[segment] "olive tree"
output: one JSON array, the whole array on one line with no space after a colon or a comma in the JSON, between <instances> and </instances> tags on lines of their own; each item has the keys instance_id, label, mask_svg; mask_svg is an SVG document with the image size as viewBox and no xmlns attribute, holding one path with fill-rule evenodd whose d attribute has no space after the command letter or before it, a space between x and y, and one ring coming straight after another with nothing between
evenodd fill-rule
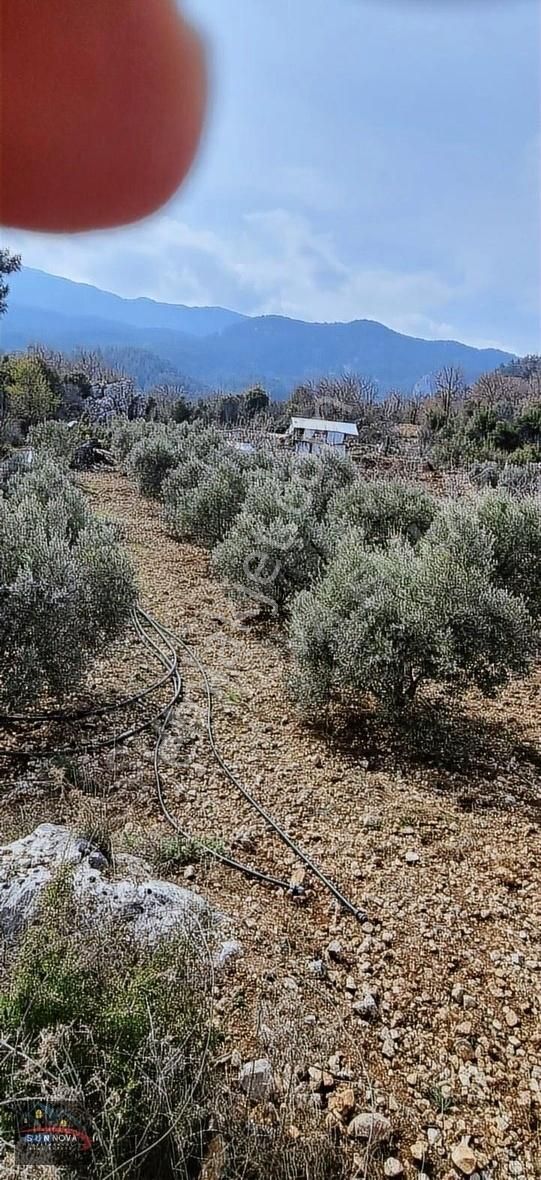
<instances>
[{"instance_id":1,"label":"olive tree","mask_svg":"<svg viewBox=\"0 0 541 1180\"><path fill-rule=\"evenodd\" d=\"M130 562L119 544L116 527L93 516L82 494L65 473L48 460L8 481L0 500L0 701L9 708L30 704L45 692L60 695L78 684L89 662L125 624L135 598L135 582Z\"/></svg>"}]
</instances>

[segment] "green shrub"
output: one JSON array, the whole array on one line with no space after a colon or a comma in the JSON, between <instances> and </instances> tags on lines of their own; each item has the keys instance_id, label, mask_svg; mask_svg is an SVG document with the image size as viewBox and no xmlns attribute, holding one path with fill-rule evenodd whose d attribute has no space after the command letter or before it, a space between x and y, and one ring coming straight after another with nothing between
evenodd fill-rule
<instances>
[{"instance_id":1,"label":"green shrub","mask_svg":"<svg viewBox=\"0 0 541 1180\"><path fill-rule=\"evenodd\" d=\"M313 516L310 494L298 479L284 480L278 474L263 472L255 475L248 489L244 504L225 539L214 550L212 564L233 597L255 600L263 612L276 615L285 612L290 596L314 578L321 564L317 541L317 522Z\"/></svg>"},{"instance_id":2,"label":"green shrub","mask_svg":"<svg viewBox=\"0 0 541 1180\"><path fill-rule=\"evenodd\" d=\"M31 468L27 471L20 472L9 482L5 492L6 500L15 512L27 505L27 516L31 517L33 507L37 505L37 511L49 510L54 514L56 507L64 524L70 543L74 542L80 533L91 520L91 513L84 496L75 485L67 472L56 464L48 457L35 457Z\"/></svg>"},{"instance_id":3,"label":"green shrub","mask_svg":"<svg viewBox=\"0 0 541 1180\"><path fill-rule=\"evenodd\" d=\"M145 495L160 496L165 479L174 469L193 464L197 461L216 460L225 449L223 434L215 428L184 422L180 424L145 423L136 441L128 452L127 461L128 472L137 481L139 488ZM117 446L125 447L127 443L119 430L117 437Z\"/></svg>"},{"instance_id":4,"label":"green shrub","mask_svg":"<svg viewBox=\"0 0 541 1180\"><path fill-rule=\"evenodd\" d=\"M0 464L0 491L5 492L9 484L17 475L26 474L31 470L34 465L34 455L31 449L17 449L6 455Z\"/></svg>"},{"instance_id":5,"label":"green shrub","mask_svg":"<svg viewBox=\"0 0 541 1180\"><path fill-rule=\"evenodd\" d=\"M515 465L528 466L541 464L541 444L526 443L514 451L510 457Z\"/></svg>"},{"instance_id":6,"label":"green shrub","mask_svg":"<svg viewBox=\"0 0 541 1180\"><path fill-rule=\"evenodd\" d=\"M427 418L428 442L432 442L432 457L440 462L463 465L465 461L480 460L493 460L500 463L509 461L515 464L537 463L541 461L541 404L535 401L521 409L510 400L504 399L494 405L480 404L473 401L464 401L451 417L441 419L437 413L429 413Z\"/></svg>"},{"instance_id":7,"label":"green shrub","mask_svg":"<svg viewBox=\"0 0 541 1180\"><path fill-rule=\"evenodd\" d=\"M475 561L479 545L483 550L483 561L491 563L491 579L495 585L524 600L531 614L535 616L541 611L541 503L535 498L515 498L500 489L486 492L472 501L447 504L435 520L424 540L425 552L435 547L455 555L457 563L470 565Z\"/></svg>"},{"instance_id":8,"label":"green shrub","mask_svg":"<svg viewBox=\"0 0 541 1180\"><path fill-rule=\"evenodd\" d=\"M98 652L126 621L136 596L132 569L125 553L119 546L115 527L92 516L84 499L66 475L50 461L44 461L29 472L10 480L0 503L0 701L10 707L31 703L47 690L59 694L77 685L92 655Z\"/></svg>"},{"instance_id":9,"label":"green shrub","mask_svg":"<svg viewBox=\"0 0 541 1180\"><path fill-rule=\"evenodd\" d=\"M213 1175L230 1180L344 1180L352 1174L352 1150L326 1130L322 1115L298 1093L297 1076L305 1076L312 1061L330 1053L329 1037L307 1037L302 1010L275 998L272 1062L277 1078L286 1080L280 1091L280 1119L273 1101L261 1106L255 1118L251 1102L228 1084L223 1067L215 1068L222 1039L212 1020L211 933L204 930L193 938L178 933L154 946L136 945L125 927L112 919L98 922L76 899L68 865L43 893L37 914L16 948L5 955L0 984L0 1089L13 1100L34 1092L53 1102L61 1094L78 1099L92 1122L94 1145L91 1173L95 1180L179 1180ZM9 1135L11 1128L0 1110L1 1130ZM289 1131L293 1123L298 1129L294 1138Z\"/></svg>"},{"instance_id":10,"label":"green shrub","mask_svg":"<svg viewBox=\"0 0 541 1180\"><path fill-rule=\"evenodd\" d=\"M77 448L87 438L87 431L82 424L77 423L73 426L69 426L66 422L51 420L30 427L28 434L28 445L38 451L43 451L58 462L65 460L69 465Z\"/></svg>"},{"instance_id":11,"label":"green shrub","mask_svg":"<svg viewBox=\"0 0 541 1180\"><path fill-rule=\"evenodd\" d=\"M10 415L21 423L24 432L29 426L52 417L59 404L59 396L50 380L50 373L35 355L28 354L24 355L14 355L9 358L9 374L6 386Z\"/></svg>"},{"instance_id":12,"label":"green shrub","mask_svg":"<svg viewBox=\"0 0 541 1180\"><path fill-rule=\"evenodd\" d=\"M167 514L175 509L186 492L192 491L205 476L208 470L208 466L204 458L190 457L185 459L171 470L165 478L162 485L162 497Z\"/></svg>"},{"instance_id":13,"label":"green shrub","mask_svg":"<svg viewBox=\"0 0 541 1180\"><path fill-rule=\"evenodd\" d=\"M145 419L129 420L125 417L119 417L112 420L109 429L111 451L119 461L125 462L134 445L152 431Z\"/></svg>"},{"instance_id":14,"label":"green shrub","mask_svg":"<svg viewBox=\"0 0 541 1180\"><path fill-rule=\"evenodd\" d=\"M521 595L533 615L538 616L541 612L541 503L539 499L527 497L518 500L500 491L487 494L479 500L478 517L480 524L490 532L494 546L494 556L496 567L494 577L495 582L515 595Z\"/></svg>"},{"instance_id":15,"label":"green shrub","mask_svg":"<svg viewBox=\"0 0 541 1180\"><path fill-rule=\"evenodd\" d=\"M385 550L369 549L359 529L345 536L318 586L299 595L293 605L290 635L293 664L291 681L293 696L307 714L324 707L334 695L356 703L372 696L388 710L402 709L414 697L419 685L430 680L455 691L471 683L490 694L513 674L524 673L535 653L535 630L524 602L495 584L496 570L492 538L466 510L448 523L438 521L416 551L403 540L393 539Z\"/></svg>"},{"instance_id":16,"label":"green shrub","mask_svg":"<svg viewBox=\"0 0 541 1180\"><path fill-rule=\"evenodd\" d=\"M322 520L332 500L341 492L350 487L354 483L356 476L356 469L350 458L338 456L329 451L319 456L308 456L300 459L295 470L299 479L310 494L312 503L311 508L312 513L318 521Z\"/></svg>"},{"instance_id":17,"label":"green shrub","mask_svg":"<svg viewBox=\"0 0 541 1180\"><path fill-rule=\"evenodd\" d=\"M223 432L212 426L205 426L195 423L184 427L182 444L179 449L181 463L191 458L204 459L216 455L223 449L225 444Z\"/></svg>"},{"instance_id":18,"label":"green shrub","mask_svg":"<svg viewBox=\"0 0 541 1180\"><path fill-rule=\"evenodd\" d=\"M93 1124L95 1147L92 1174L99 1180L114 1174L141 1180L157 1176L162 1180L198 1173L204 1134L213 1097L211 1054L216 1041L209 1020L208 964L190 938L178 935L151 948L136 945L122 926L111 921L93 925L74 896L68 872L63 872L44 893L36 920L26 932L0 988L0 1024L3 1030L0 1051L0 1086L14 1098L28 1093L32 1085L47 1097L65 1089L66 1083L81 1097Z\"/></svg>"},{"instance_id":19,"label":"green shrub","mask_svg":"<svg viewBox=\"0 0 541 1180\"><path fill-rule=\"evenodd\" d=\"M140 491L145 495L155 497L160 495L163 482L170 471L179 463L179 449L178 440L173 430L159 424L143 435L130 451L128 457L128 471L136 481Z\"/></svg>"},{"instance_id":20,"label":"green shrub","mask_svg":"<svg viewBox=\"0 0 541 1180\"><path fill-rule=\"evenodd\" d=\"M158 840L150 838L144 853L151 862L159 868L168 870L195 864L207 860L211 855L207 849L220 853L226 852L223 841L211 835L205 836L203 840L176 835Z\"/></svg>"},{"instance_id":21,"label":"green shrub","mask_svg":"<svg viewBox=\"0 0 541 1180\"><path fill-rule=\"evenodd\" d=\"M224 539L233 521L241 509L250 477L250 465L243 456L220 453L214 463L195 459L175 470L164 484L163 493L166 519L174 536L182 540L192 541L209 549Z\"/></svg>"},{"instance_id":22,"label":"green shrub","mask_svg":"<svg viewBox=\"0 0 541 1180\"><path fill-rule=\"evenodd\" d=\"M506 491L517 496L532 496L541 493L541 462L507 462L503 464L496 461L477 461L469 468L469 474L472 481L477 487L484 489L491 487ZM512 458L516 459L517 451Z\"/></svg>"},{"instance_id":23,"label":"green shrub","mask_svg":"<svg viewBox=\"0 0 541 1180\"><path fill-rule=\"evenodd\" d=\"M356 528L361 531L368 545L383 545L395 534L415 544L429 528L436 513L436 502L428 493L399 479L370 481L360 480L336 496L329 509L329 521L331 528L336 529L337 534L345 528Z\"/></svg>"},{"instance_id":24,"label":"green shrub","mask_svg":"<svg viewBox=\"0 0 541 1180\"><path fill-rule=\"evenodd\" d=\"M523 463L510 463L501 468L497 487L516 495L535 495L541 493L541 462L528 462Z\"/></svg>"}]
</instances>

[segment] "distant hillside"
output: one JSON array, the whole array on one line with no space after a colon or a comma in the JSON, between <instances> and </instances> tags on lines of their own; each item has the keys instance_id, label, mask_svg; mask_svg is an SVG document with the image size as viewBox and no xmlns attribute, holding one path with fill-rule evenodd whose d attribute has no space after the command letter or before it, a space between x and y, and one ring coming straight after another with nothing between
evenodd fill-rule
<instances>
[{"instance_id":1,"label":"distant hillside","mask_svg":"<svg viewBox=\"0 0 541 1180\"><path fill-rule=\"evenodd\" d=\"M460 366L469 380L514 359L512 355L495 349L479 350L454 341L424 340L405 336L369 319L345 323L311 323L278 316L248 317L224 308L191 308L183 305L163 304L144 298L132 300L25 267L10 279L9 310L2 323L2 348L22 348L38 342L67 351L79 346L100 348L106 353L112 349L122 354L124 367L146 388L157 380L189 382L194 388L221 387L234 390L260 381L276 396L285 396L299 381L327 374L358 372L375 379L382 395L392 388L409 393L418 383L429 384L431 376L446 364ZM162 361L166 378L159 375Z\"/></svg>"},{"instance_id":2,"label":"distant hillside","mask_svg":"<svg viewBox=\"0 0 541 1180\"><path fill-rule=\"evenodd\" d=\"M79 320L91 318L129 325L139 328L164 329L196 336L205 336L219 331L233 323L245 318L239 313L217 307L193 307L157 302L148 298L126 299L87 284L79 283L32 268L24 267L10 279L10 310L47 308L51 312Z\"/></svg>"}]
</instances>

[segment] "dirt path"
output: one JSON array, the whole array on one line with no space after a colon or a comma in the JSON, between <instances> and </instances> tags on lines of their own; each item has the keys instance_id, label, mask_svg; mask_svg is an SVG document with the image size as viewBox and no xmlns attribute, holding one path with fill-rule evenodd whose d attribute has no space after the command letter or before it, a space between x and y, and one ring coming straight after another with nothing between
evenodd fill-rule
<instances>
[{"instance_id":1,"label":"dirt path","mask_svg":"<svg viewBox=\"0 0 541 1180\"><path fill-rule=\"evenodd\" d=\"M189 880L234 918L245 952L218 996L218 1008L232 1033L227 1049L258 1050L253 1034L255 1013L264 1011L268 1023L283 1004L298 1005L309 1036L315 1016L330 1054L341 1050L351 1062L362 1110L368 1095L394 1123L397 1154L413 1177L410 1146L420 1139L430 1142L425 1168L435 1177L454 1176L450 1153L463 1136L469 1136L484 1177L541 1176L541 942L540 774L534 748L539 736L540 677L536 676L489 707L473 697L459 733L442 727L424 752L406 756L399 740L385 744L376 728L333 744L296 722L284 688L285 657L275 636L259 637L242 631L204 553L168 538L157 507L143 500L124 477L110 472L83 478L96 510L121 522L137 568L142 602L157 617L192 643L211 674L215 700L217 737L224 756L263 803L369 917L363 927L340 915L320 886L311 887L308 903L301 909L288 898L220 867L188 869ZM271 836L213 764L203 730L202 697L196 674L185 665L186 692L164 752L166 799L182 825L200 837L218 839L238 857L288 879L296 866L287 850ZM166 830L155 801L148 747L121 776L112 814L120 837L133 838L134 827ZM472 743L473 720L484 723L480 748L457 754L458 768L450 770L436 748L439 742ZM353 1006L367 990L377 998L377 1018L370 1023L356 1015ZM332 939L341 945L322 980L312 973ZM521 730L508 737L509 725Z\"/></svg>"}]
</instances>

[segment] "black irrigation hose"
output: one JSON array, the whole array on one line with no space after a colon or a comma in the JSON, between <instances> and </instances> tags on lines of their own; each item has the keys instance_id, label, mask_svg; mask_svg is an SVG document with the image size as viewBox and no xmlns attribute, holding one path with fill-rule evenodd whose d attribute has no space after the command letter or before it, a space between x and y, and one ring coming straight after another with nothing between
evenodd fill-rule
<instances>
[{"instance_id":1,"label":"black irrigation hose","mask_svg":"<svg viewBox=\"0 0 541 1180\"><path fill-rule=\"evenodd\" d=\"M160 751L174 705L177 701L171 701L163 720L154 748L154 771L158 798L161 810L168 822L181 837L186 840L190 840L194 837L183 829L168 808L163 793L162 780L159 763ZM286 881L251 867L218 851L197 838L198 846L212 858L230 868L241 872L249 878L278 887L291 894L295 892ZM149 625L153 627L167 643L166 636L157 622L141 610L140 612ZM141 634L152 646L159 658L166 660L154 642L141 630ZM172 673L179 691L176 700L181 691L181 680L177 666Z\"/></svg>"},{"instance_id":2,"label":"black irrigation hose","mask_svg":"<svg viewBox=\"0 0 541 1180\"><path fill-rule=\"evenodd\" d=\"M136 694L96 707L91 706L72 710L53 710L48 712L27 714L0 714L0 723L9 725L14 724L40 724L55 720L62 721L79 720L84 718L101 716L127 707L138 702L164 686L171 675L167 673Z\"/></svg>"},{"instance_id":3,"label":"black irrigation hose","mask_svg":"<svg viewBox=\"0 0 541 1180\"><path fill-rule=\"evenodd\" d=\"M76 755L113 747L121 744L130 738L140 734L162 719L175 704L180 694L181 689L175 684L175 691L172 698L164 707L142 722L106 738L85 742L81 742L72 746L38 749L34 748L19 750L0 750L0 758L16 760L29 760L59 756ZM165 636L163 638L168 647L172 657L171 665L163 664L168 669L163 679L163 684L171 679L177 666L177 659L174 649ZM133 622L139 637L148 640L148 644L158 651L157 645L144 633L134 613Z\"/></svg>"},{"instance_id":4,"label":"black irrigation hose","mask_svg":"<svg viewBox=\"0 0 541 1180\"><path fill-rule=\"evenodd\" d=\"M159 762L160 750L172 713L182 693L182 681L178 667L177 655L171 640L184 650L203 678L207 701L207 734L215 760L236 788L294 854L320 881L342 907L360 921L365 921L366 915L345 896L247 789L230 768L222 757L216 743L213 724L212 690L207 672L196 653L180 636L155 620L142 607L136 607L132 615L133 624L139 638L154 654L165 669L163 676L139 692L107 705L68 711L57 710L38 714L0 714L0 722L35 724L52 720L67 720L106 715L143 699L172 680L173 694L167 704L150 718L145 721L106 738L70 746L56 748L13 750L0 750L0 758L19 760L30 760L63 755L76 755L117 746L161 721L154 749L154 771L159 803L164 816L172 827L186 840L193 838L179 824L168 808L164 797ZM254 880L278 887L290 894L301 896L304 892L301 887L292 887L284 880L258 870L223 854L198 839L198 844L210 857ZM166 646L170 659L165 655L156 642L142 627L142 618Z\"/></svg>"},{"instance_id":5,"label":"black irrigation hose","mask_svg":"<svg viewBox=\"0 0 541 1180\"><path fill-rule=\"evenodd\" d=\"M137 703L162 687L171 676L168 670L164 675L142 690L131 695L98 707L91 706L72 710L54 710L38 713L8 714L0 713L0 724L39 724L54 720L65 721L82 719L87 717L102 716ZM132 611L132 620L135 626L136 614Z\"/></svg>"},{"instance_id":6,"label":"black irrigation hose","mask_svg":"<svg viewBox=\"0 0 541 1180\"><path fill-rule=\"evenodd\" d=\"M366 914L341 892L319 867L314 862L311 857L298 846L281 826L248 790L225 762L216 744L213 725L212 700L212 690L207 672L198 656L186 641L168 628L152 619L143 609L139 607L139 612L148 623L154 623L155 627L164 637L168 636L184 650L200 673L204 682L207 701L207 732L214 757L223 771L236 788L294 854L319 880L341 906L361 922L366 921Z\"/></svg>"},{"instance_id":7,"label":"black irrigation hose","mask_svg":"<svg viewBox=\"0 0 541 1180\"><path fill-rule=\"evenodd\" d=\"M82 742L76 745L56 748L45 747L41 749L34 748L19 750L15 749L11 750L0 749L0 758L17 761L28 761L61 756L74 756L109 748L119 745L133 737L139 735L161 719L167 712L170 705L166 705L149 719L135 726L103 739L89 742Z\"/></svg>"}]
</instances>

